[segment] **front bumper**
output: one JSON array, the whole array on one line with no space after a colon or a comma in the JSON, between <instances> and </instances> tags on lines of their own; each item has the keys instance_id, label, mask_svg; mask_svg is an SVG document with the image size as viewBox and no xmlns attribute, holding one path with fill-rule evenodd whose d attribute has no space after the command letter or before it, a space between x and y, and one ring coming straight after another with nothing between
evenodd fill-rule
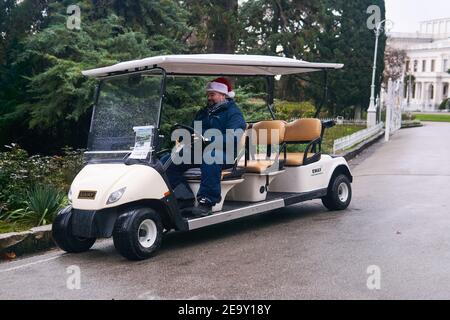
<instances>
[{"instance_id":1,"label":"front bumper","mask_svg":"<svg viewBox=\"0 0 450 320\"><path fill-rule=\"evenodd\" d=\"M108 238L112 236L113 231L115 222L120 214L116 208L109 208L111 209L106 209L94 211L84 210L72 209L71 225L72 229L72 234L78 237L89 238Z\"/></svg>"}]
</instances>

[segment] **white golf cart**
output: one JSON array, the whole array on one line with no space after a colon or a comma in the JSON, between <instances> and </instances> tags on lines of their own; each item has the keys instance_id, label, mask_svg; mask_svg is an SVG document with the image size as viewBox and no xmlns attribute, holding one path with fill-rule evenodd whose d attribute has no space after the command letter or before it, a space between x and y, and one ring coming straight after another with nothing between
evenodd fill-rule
<instances>
[{"instance_id":1,"label":"white golf cart","mask_svg":"<svg viewBox=\"0 0 450 320\"><path fill-rule=\"evenodd\" d=\"M276 120L272 109L274 76L329 70L343 68L341 64L312 63L283 57L244 55L208 54L204 55L177 55L161 56L126 62L107 67L84 71L83 75L99 79L91 122L88 150L85 154L87 164L75 178L68 193L71 205L60 211L53 224L53 237L59 247L68 252L75 253L89 250L98 238L113 237L115 247L125 257L132 260L146 259L156 252L161 244L163 233L170 231L187 231L276 209L313 199L322 199L323 204L330 210L343 210L350 204L352 175L344 158L321 154L321 143L325 128L335 125L332 121L324 123L315 118L297 120L290 122ZM240 152L233 167L223 172L221 185L222 201L214 206L212 215L198 218L185 215L180 200L169 184L165 172L171 160L160 163L161 139L160 135L161 115L167 77L178 76L251 76L267 78L268 96L267 103L272 119L249 124L248 129L241 140L244 152ZM200 183L200 170L191 168L185 174L193 195L197 193ZM286 152L289 144L302 144L307 147L300 152ZM267 140L253 139L262 132L267 135ZM174 128L184 127L194 133L194 129L177 124Z\"/></svg>"}]
</instances>

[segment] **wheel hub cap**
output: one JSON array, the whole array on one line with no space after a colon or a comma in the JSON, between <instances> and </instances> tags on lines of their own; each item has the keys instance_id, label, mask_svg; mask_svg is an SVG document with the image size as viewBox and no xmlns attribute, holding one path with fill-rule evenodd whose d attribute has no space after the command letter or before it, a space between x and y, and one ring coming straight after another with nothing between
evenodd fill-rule
<instances>
[{"instance_id":1,"label":"wheel hub cap","mask_svg":"<svg viewBox=\"0 0 450 320\"><path fill-rule=\"evenodd\" d=\"M338 197L341 202L346 202L348 198L349 194L349 189L346 183L341 183L338 188Z\"/></svg>"},{"instance_id":2,"label":"wheel hub cap","mask_svg":"<svg viewBox=\"0 0 450 320\"><path fill-rule=\"evenodd\" d=\"M145 219L140 225L138 229L138 237L140 245L145 248L149 248L155 243L157 234L157 229L156 225L153 220L149 219Z\"/></svg>"}]
</instances>

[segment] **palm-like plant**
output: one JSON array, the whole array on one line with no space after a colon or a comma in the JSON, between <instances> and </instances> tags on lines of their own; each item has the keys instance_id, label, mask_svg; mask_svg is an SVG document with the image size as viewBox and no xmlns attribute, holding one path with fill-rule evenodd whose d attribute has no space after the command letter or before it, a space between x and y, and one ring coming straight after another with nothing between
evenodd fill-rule
<instances>
[{"instance_id":1,"label":"palm-like plant","mask_svg":"<svg viewBox=\"0 0 450 320\"><path fill-rule=\"evenodd\" d=\"M4 220L12 222L24 222L38 226L44 225L52 222L57 213L67 202L66 196L62 193L54 189L53 187L44 185L37 185L28 191L24 203L24 208L13 211L4 217Z\"/></svg>"}]
</instances>

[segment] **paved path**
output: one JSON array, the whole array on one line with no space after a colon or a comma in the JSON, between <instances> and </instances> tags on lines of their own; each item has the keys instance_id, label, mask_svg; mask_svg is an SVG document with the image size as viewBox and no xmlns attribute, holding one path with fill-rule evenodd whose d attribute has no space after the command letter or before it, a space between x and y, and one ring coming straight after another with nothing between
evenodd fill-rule
<instances>
[{"instance_id":1,"label":"paved path","mask_svg":"<svg viewBox=\"0 0 450 320\"><path fill-rule=\"evenodd\" d=\"M77 255L64 254L57 250L11 262L0 263L0 299L205 299L347 299L450 298L450 123L427 123L424 127L401 130L393 136L389 143L377 143L351 162L354 176L354 196L351 206L345 212L333 213L327 212L318 200L234 222L182 234L167 235L159 254L150 260L134 263L126 260L116 253L111 240L101 241L89 252ZM66 284L69 275L66 268L73 265L79 266L81 271L81 290L68 290ZM367 285L367 267L377 265L381 272L381 290L368 290Z\"/></svg>"}]
</instances>

